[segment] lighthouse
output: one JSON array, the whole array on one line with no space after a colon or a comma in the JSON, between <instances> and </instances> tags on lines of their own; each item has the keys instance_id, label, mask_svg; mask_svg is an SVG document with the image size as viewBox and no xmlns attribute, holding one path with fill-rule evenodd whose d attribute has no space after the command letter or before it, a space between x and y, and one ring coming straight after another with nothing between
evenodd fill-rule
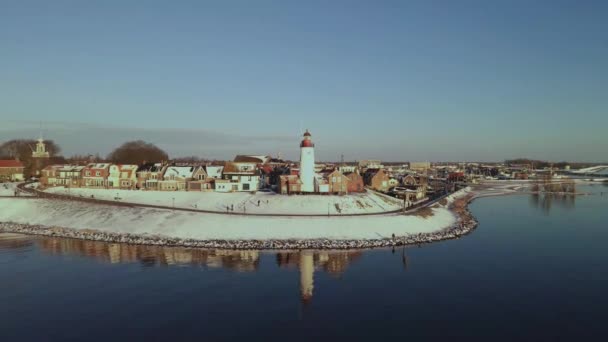
<instances>
[{"instance_id":1,"label":"lighthouse","mask_svg":"<svg viewBox=\"0 0 608 342\"><path fill-rule=\"evenodd\" d=\"M311 135L307 129L303 136L304 137L302 141L300 146L301 150L300 161L300 179L302 183L301 188L301 192L314 192L314 172L315 166L314 149L314 145L311 139Z\"/></svg>"}]
</instances>

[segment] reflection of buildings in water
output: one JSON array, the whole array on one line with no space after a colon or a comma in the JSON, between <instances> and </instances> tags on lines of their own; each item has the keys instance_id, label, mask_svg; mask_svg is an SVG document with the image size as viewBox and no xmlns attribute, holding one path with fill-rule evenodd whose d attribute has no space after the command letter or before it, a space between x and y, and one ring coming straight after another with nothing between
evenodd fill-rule
<instances>
[{"instance_id":1,"label":"reflection of buildings in water","mask_svg":"<svg viewBox=\"0 0 608 342\"><path fill-rule=\"evenodd\" d=\"M300 290L301 298L304 303L308 303L312 299L314 286L314 272L318 269L322 270L335 277L339 277L343 274L350 263L358 258L362 255L362 251L312 251L306 250L299 252L278 252L276 258L278 266L282 268L287 268L298 267L300 272Z\"/></svg>"},{"instance_id":2,"label":"reflection of buildings in water","mask_svg":"<svg viewBox=\"0 0 608 342\"><path fill-rule=\"evenodd\" d=\"M551 209L555 205L562 209L572 209L575 207L576 195L572 194L550 194L552 193L536 194L530 194L529 202L531 206L540 210L546 214L550 213Z\"/></svg>"},{"instance_id":3,"label":"reflection of buildings in water","mask_svg":"<svg viewBox=\"0 0 608 342\"><path fill-rule=\"evenodd\" d=\"M133 263L138 262L144 266L190 265L217 268L222 267L237 271L254 271L258 268L259 260L259 251L233 251L192 249L177 247L167 247L157 246L135 245L84 240L59 238L44 238L39 241L41 250L52 254L63 255L75 255L93 258L112 263Z\"/></svg>"},{"instance_id":4,"label":"reflection of buildings in water","mask_svg":"<svg viewBox=\"0 0 608 342\"><path fill-rule=\"evenodd\" d=\"M34 245L31 237L25 235L9 233L0 233L0 250L17 250L25 248Z\"/></svg>"},{"instance_id":5,"label":"reflection of buildings in water","mask_svg":"<svg viewBox=\"0 0 608 342\"><path fill-rule=\"evenodd\" d=\"M42 238L35 240L42 251L52 254L61 255L74 255L93 258L104 262L117 263L138 263L146 267L174 265L187 265L214 268L225 268L239 272L249 272L258 270L260 259L260 252L256 250L212 250L140 245L135 245L63 238ZM363 252L359 251L321 251L306 250L302 251L293 251L277 252L276 256L277 264L280 268L298 268L300 273L300 291L302 301L306 303L312 299L314 287L314 272L320 270L339 278L345 271L350 263L359 258ZM32 244L32 238L25 240Z\"/></svg>"}]
</instances>

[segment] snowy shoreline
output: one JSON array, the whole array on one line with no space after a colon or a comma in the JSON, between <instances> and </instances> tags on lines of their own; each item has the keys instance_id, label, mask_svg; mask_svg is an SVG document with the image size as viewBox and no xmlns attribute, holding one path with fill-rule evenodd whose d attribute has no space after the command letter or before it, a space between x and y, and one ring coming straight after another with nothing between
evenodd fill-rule
<instances>
[{"instance_id":1,"label":"snowy shoreline","mask_svg":"<svg viewBox=\"0 0 608 342\"><path fill-rule=\"evenodd\" d=\"M298 219L289 220L276 218L245 218L239 222L234 222L235 216L227 223L246 224L245 230L230 231L225 225L222 230L206 229L198 225L196 231L179 223L172 229L162 222L139 229L121 229L114 216L102 210L101 215L110 215L109 220L101 225L83 223L82 225L56 224L71 220L57 220L57 216L51 216L47 223L44 219L34 222L25 215L31 203L47 201L37 208L40 212L57 211L56 202L61 202L58 215L68 214L71 219L82 208L83 204L61 201L47 202L51 200L38 200L18 201L27 208L14 215L0 215L0 232L5 232L91 240L120 243L224 249L352 249L386 247L427 243L461 237L476 228L477 222L467 209L468 202L475 198L475 194L465 189L448 197L443 205L438 203L431 208L426 208L428 217L422 217L415 215L399 215L380 217L354 218ZM160 210L111 208L120 214L132 215L124 217L128 221L151 215L157 215ZM163 214L174 220L185 215L165 210ZM126 210L131 212L119 213ZM274 230L268 228L280 228Z\"/></svg>"}]
</instances>

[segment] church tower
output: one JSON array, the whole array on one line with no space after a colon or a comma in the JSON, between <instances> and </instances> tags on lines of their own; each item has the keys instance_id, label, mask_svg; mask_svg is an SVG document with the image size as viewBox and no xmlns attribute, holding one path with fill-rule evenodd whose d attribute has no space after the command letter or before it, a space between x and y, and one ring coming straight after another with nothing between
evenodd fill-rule
<instances>
[{"instance_id":1,"label":"church tower","mask_svg":"<svg viewBox=\"0 0 608 342\"><path fill-rule=\"evenodd\" d=\"M301 148L300 163L300 179L302 183L301 188L301 192L314 192L314 181L315 167L314 148L314 144L311 139L311 135L307 129L303 136L304 138L301 143L300 148Z\"/></svg>"},{"instance_id":2,"label":"church tower","mask_svg":"<svg viewBox=\"0 0 608 342\"><path fill-rule=\"evenodd\" d=\"M40 177L41 171L48 163L50 156L49 152L46 150L46 146L41 135L37 140L36 147L32 152L32 168L31 172L32 176Z\"/></svg>"},{"instance_id":3,"label":"church tower","mask_svg":"<svg viewBox=\"0 0 608 342\"><path fill-rule=\"evenodd\" d=\"M32 158L50 158L49 153L50 152L46 151L46 146L42 137L40 137L37 141L36 145L36 149L32 152Z\"/></svg>"}]
</instances>

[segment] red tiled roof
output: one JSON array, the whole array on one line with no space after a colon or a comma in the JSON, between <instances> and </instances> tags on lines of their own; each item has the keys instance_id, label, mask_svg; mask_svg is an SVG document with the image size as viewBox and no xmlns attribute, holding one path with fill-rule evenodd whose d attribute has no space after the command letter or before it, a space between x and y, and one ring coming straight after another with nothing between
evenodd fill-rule
<instances>
[{"instance_id":1,"label":"red tiled roof","mask_svg":"<svg viewBox=\"0 0 608 342\"><path fill-rule=\"evenodd\" d=\"M0 160L0 167L9 168L15 168L24 167L24 166L20 161L16 160Z\"/></svg>"}]
</instances>

